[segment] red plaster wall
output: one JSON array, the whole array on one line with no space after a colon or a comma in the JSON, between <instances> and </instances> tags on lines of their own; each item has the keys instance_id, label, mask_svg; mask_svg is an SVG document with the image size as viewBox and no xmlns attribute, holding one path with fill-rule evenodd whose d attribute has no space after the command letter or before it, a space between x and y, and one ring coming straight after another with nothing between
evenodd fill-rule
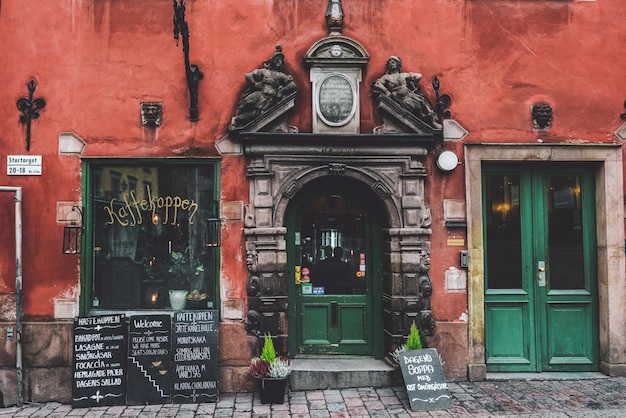
<instances>
[{"instance_id":1,"label":"red plaster wall","mask_svg":"<svg viewBox=\"0 0 626 418\"><path fill-rule=\"evenodd\" d=\"M200 120L194 124L187 119L189 105L181 47L173 40L171 0L90 0L57 2L4 0L0 4L0 156L19 154L43 155L44 175L29 177L6 176L6 159L1 157L0 184L24 187L24 283L26 315L32 317L51 318L55 297L75 297L79 291L78 256L61 255L62 224L55 223L56 201L81 199L80 158L58 155L58 132L72 131L86 141L85 156L181 156L191 147L200 156L218 156L213 142L225 134L244 83L244 74L260 66L273 52L275 43L282 44L288 71L301 89L289 123L306 133L311 131L311 97L308 73L300 60L311 44L328 34L324 21L325 2L317 0L188 0L186 14L191 33L190 59L204 71L199 93ZM577 0L420 0L342 0L346 15L344 34L360 42L372 56L361 83L361 132L369 132L382 121L372 108L368 86L383 73L388 55L400 55L404 70L424 73L423 88L432 96L430 81L435 74L441 79L442 91L452 96L452 116L470 132L465 142L614 142L613 132L620 126L626 89L624 43L626 39L626 6L622 0L581 1ZM444 175L433 164L439 150L429 152L427 191L433 214L431 269L434 285L433 308L437 320L456 320L467 306L465 293L445 293L443 273L449 266L458 266L458 247L447 247L447 239L453 231L445 229L442 210L443 198L464 199L464 177L461 168ZM244 300L246 271L241 222L224 225L222 253L223 297ZM12 200L1 195L0 292L14 292ZM38 85L35 95L48 101L38 120L33 121L31 152L25 152L24 131L14 102L27 94L26 83L33 77ZM248 201L244 158L225 156L222 165L222 199ZM532 128L529 106L541 98L554 108L554 121L550 131L541 134ZM163 102L163 125L154 131L140 125L140 102ZM462 142L445 146L463 158Z\"/></svg>"}]
</instances>

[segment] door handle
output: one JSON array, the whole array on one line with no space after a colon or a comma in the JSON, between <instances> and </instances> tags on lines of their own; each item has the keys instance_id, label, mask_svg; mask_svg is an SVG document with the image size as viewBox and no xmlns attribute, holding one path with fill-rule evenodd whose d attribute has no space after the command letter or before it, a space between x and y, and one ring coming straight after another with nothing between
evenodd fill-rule
<instances>
[{"instance_id":1,"label":"door handle","mask_svg":"<svg viewBox=\"0 0 626 418\"><path fill-rule=\"evenodd\" d=\"M538 261L537 264L537 280L538 286L543 287L547 286L546 285L546 266L545 261Z\"/></svg>"}]
</instances>

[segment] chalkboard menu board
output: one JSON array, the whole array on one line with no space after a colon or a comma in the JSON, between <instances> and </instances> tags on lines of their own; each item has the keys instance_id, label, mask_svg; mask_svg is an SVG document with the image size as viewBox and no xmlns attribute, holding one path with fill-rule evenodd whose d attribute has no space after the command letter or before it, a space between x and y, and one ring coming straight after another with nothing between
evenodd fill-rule
<instances>
[{"instance_id":1,"label":"chalkboard menu board","mask_svg":"<svg viewBox=\"0 0 626 418\"><path fill-rule=\"evenodd\" d=\"M173 384L172 391L172 403L191 403L217 401L218 393L218 330L219 326L218 313L215 309L207 311L182 311L174 313L173 324L173 353L174 363L172 380Z\"/></svg>"},{"instance_id":2,"label":"chalkboard menu board","mask_svg":"<svg viewBox=\"0 0 626 418\"><path fill-rule=\"evenodd\" d=\"M412 410L419 411L445 409L452 407L452 402L449 390L438 354L435 349L428 349L404 351L400 353L399 357L400 365Z\"/></svg>"},{"instance_id":3,"label":"chalkboard menu board","mask_svg":"<svg viewBox=\"0 0 626 418\"><path fill-rule=\"evenodd\" d=\"M128 354L127 373L128 379L127 402L130 405L158 404L170 402L171 372L171 316L167 315L145 315L131 316L129 320Z\"/></svg>"},{"instance_id":4,"label":"chalkboard menu board","mask_svg":"<svg viewBox=\"0 0 626 418\"><path fill-rule=\"evenodd\" d=\"M72 401L72 408L82 408L94 406L125 405L126 383L125 369L126 365L126 325L124 315L119 315L99 316L78 318L74 322Z\"/></svg>"}]
</instances>

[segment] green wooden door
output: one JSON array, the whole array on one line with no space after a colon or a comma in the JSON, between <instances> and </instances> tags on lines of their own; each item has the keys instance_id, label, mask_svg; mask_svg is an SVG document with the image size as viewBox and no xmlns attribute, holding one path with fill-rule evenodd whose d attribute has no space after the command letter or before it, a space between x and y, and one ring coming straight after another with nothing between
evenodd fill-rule
<instances>
[{"instance_id":1,"label":"green wooden door","mask_svg":"<svg viewBox=\"0 0 626 418\"><path fill-rule=\"evenodd\" d=\"M290 354L328 354L375 355L380 349L380 315L374 315L380 310L381 302L373 297L380 294L380 280L374 280L380 273L380 249L375 247L379 233L378 221L360 191L356 188L326 182L300 197L299 201L290 209L287 224L288 265L291 272L289 280L290 305L289 342Z\"/></svg>"},{"instance_id":2,"label":"green wooden door","mask_svg":"<svg viewBox=\"0 0 626 418\"><path fill-rule=\"evenodd\" d=\"M578 166L495 166L485 167L483 178L483 190L485 249L485 326L487 371L592 371L598 369L598 336L594 191L592 169Z\"/></svg>"}]
</instances>

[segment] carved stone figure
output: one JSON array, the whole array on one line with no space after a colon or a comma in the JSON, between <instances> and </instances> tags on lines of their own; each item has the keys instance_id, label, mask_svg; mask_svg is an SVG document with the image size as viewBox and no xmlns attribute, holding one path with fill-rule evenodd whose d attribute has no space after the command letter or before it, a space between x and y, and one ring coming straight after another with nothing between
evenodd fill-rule
<instances>
[{"instance_id":1,"label":"carved stone figure","mask_svg":"<svg viewBox=\"0 0 626 418\"><path fill-rule=\"evenodd\" d=\"M249 272L253 273L258 272L258 254L256 250L254 249L250 249L245 253L247 253L246 262Z\"/></svg>"},{"instance_id":2,"label":"carved stone figure","mask_svg":"<svg viewBox=\"0 0 626 418\"><path fill-rule=\"evenodd\" d=\"M431 207L429 206L422 206L421 209L421 214L419 226L423 228L430 228L432 224Z\"/></svg>"},{"instance_id":3,"label":"carved stone figure","mask_svg":"<svg viewBox=\"0 0 626 418\"><path fill-rule=\"evenodd\" d=\"M244 207L245 211L244 222L244 226L247 228L252 228L256 226L256 224L253 211L251 210L249 205L247 203Z\"/></svg>"},{"instance_id":4,"label":"carved stone figure","mask_svg":"<svg viewBox=\"0 0 626 418\"><path fill-rule=\"evenodd\" d=\"M539 129L547 129L551 126L552 118L552 108L549 104L545 103L539 103L532 106L532 112L533 124L534 128Z\"/></svg>"},{"instance_id":5,"label":"carved stone figure","mask_svg":"<svg viewBox=\"0 0 626 418\"><path fill-rule=\"evenodd\" d=\"M247 320L244 325L246 330L249 335L260 336L261 334L261 327L262 317L260 313L254 310L250 310L247 314Z\"/></svg>"},{"instance_id":6,"label":"carved stone figure","mask_svg":"<svg viewBox=\"0 0 626 418\"><path fill-rule=\"evenodd\" d=\"M427 97L421 92L420 83L423 74L408 72L401 72L402 61L400 57L396 56L391 56L388 60L386 66L386 74L377 79L372 85L372 93L375 99L385 96L391 98L396 103L427 124L436 129L441 129L442 125L439 121L435 111L429 102Z\"/></svg>"},{"instance_id":7,"label":"carved stone figure","mask_svg":"<svg viewBox=\"0 0 626 418\"><path fill-rule=\"evenodd\" d=\"M419 290L419 308L420 314L418 320L420 329L425 335L430 336L434 335L435 322L432 316L431 305L432 287L432 283L427 274L421 274L418 280Z\"/></svg>"},{"instance_id":8,"label":"carved stone figure","mask_svg":"<svg viewBox=\"0 0 626 418\"><path fill-rule=\"evenodd\" d=\"M260 295L260 285L261 287L260 278L254 275L249 278L247 286L247 292L248 296L253 297L259 297Z\"/></svg>"},{"instance_id":9,"label":"carved stone figure","mask_svg":"<svg viewBox=\"0 0 626 418\"><path fill-rule=\"evenodd\" d=\"M143 126L152 127L157 127L161 125L162 115L162 104L154 102L141 102L141 120Z\"/></svg>"},{"instance_id":10,"label":"carved stone figure","mask_svg":"<svg viewBox=\"0 0 626 418\"><path fill-rule=\"evenodd\" d=\"M241 128L284 99L291 94L297 91L297 87L291 76L283 72L284 58L281 45L277 45L276 50L267 62L264 63L262 68L257 69L245 75L248 86L241 95L238 105L237 115L232 118L230 126L231 131Z\"/></svg>"},{"instance_id":11,"label":"carved stone figure","mask_svg":"<svg viewBox=\"0 0 626 418\"><path fill-rule=\"evenodd\" d=\"M427 249L423 249L419 251L420 261L418 270L422 273L427 273L430 267L430 251L426 250Z\"/></svg>"},{"instance_id":12,"label":"carved stone figure","mask_svg":"<svg viewBox=\"0 0 626 418\"><path fill-rule=\"evenodd\" d=\"M432 284L430 279L427 274L423 274L419 276L418 282L420 295L420 308L428 310L430 309L430 298L432 295Z\"/></svg>"},{"instance_id":13,"label":"carved stone figure","mask_svg":"<svg viewBox=\"0 0 626 418\"><path fill-rule=\"evenodd\" d=\"M427 336L434 336L435 322L432 316L432 311L428 310L420 312L419 322L420 322L419 327L423 334Z\"/></svg>"}]
</instances>

